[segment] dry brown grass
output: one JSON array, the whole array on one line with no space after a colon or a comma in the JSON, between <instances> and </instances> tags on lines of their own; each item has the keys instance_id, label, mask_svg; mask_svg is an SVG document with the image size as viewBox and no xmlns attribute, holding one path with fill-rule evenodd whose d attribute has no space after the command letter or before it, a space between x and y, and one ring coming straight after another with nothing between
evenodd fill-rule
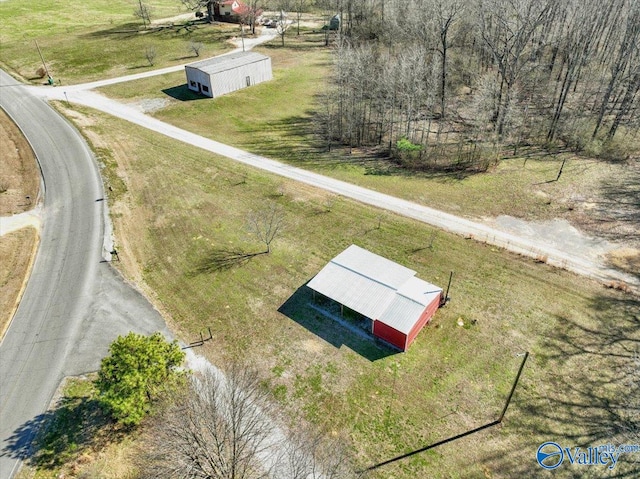
<instances>
[{"instance_id":1,"label":"dry brown grass","mask_svg":"<svg viewBox=\"0 0 640 479\"><path fill-rule=\"evenodd\" d=\"M633 248L622 248L610 252L607 257L608 261L615 267L630 273L640 274L640 250Z\"/></svg>"},{"instance_id":2,"label":"dry brown grass","mask_svg":"<svg viewBox=\"0 0 640 479\"><path fill-rule=\"evenodd\" d=\"M7 216L23 212L33 208L38 195L40 178L34 154L29 144L15 124L1 109L0 112L0 215ZM9 324L22 291L25 280L28 275L32 259L38 239L38 234L35 228L29 227L0 237L0 309L0 338L2 338Z\"/></svg>"},{"instance_id":3,"label":"dry brown grass","mask_svg":"<svg viewBox=\"0 0 640 479\"><path fill-rule=\"evenodd\" d=\"M33 207L39 191L39 184L40 178L34 154L28 142L12 120L0 108L0 215L5 216L19 213L29 210ZM26 196L30 197L31 201L27 200Z\"/></svg>"},{"instance_id":4,"label":"dry brown grass","mask_svg":"<svg viewBox=\"0 0 640 479\"><path fill-rule=\"evenodd\" d=\"M23 290L25 279L28 275L38 239L38 234L35 228L29 227L0 237L0 281L0 339L4 336Z\"/></svg>"}]
</instances>

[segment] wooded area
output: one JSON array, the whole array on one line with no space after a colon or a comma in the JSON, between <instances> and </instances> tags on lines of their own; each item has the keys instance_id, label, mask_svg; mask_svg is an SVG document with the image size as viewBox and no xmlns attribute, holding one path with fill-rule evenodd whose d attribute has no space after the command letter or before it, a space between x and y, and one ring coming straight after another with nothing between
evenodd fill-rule
<instances>
[{"instance_id":1,"label":"wooded area","mask_svg":"<svg viewBox=\"0 0 640 479\"><path fill-rule=\"evenodd\" d=\"M483 170L508 151L516 155L519 147L566 148L609 159L627 159L634 151L633 141L637 141L640 80L640 3L632 0L330 0L325 7L339 11L342 21L335 43L335 70L320 116L321 133L329 149L335 144L385 149L406 167L422 169L462 169Z\"/></svg>"}]
</instances>

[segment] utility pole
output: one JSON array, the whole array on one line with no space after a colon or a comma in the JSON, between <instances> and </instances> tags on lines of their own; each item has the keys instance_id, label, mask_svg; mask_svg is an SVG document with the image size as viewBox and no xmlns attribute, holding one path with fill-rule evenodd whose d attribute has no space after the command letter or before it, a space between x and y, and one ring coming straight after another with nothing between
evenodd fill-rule
<instances>
[{"instance_id":1,"label":"utility pole","mask_svg":"<svg viewBox=\"0 0 640 479\"><path fill-rule=\"evenodd\" d=\"M37 40L34 40L40 57L46 74L48 79L50 83L52 78L49 72L39 46Z\"/></svg>"}]
</instances>

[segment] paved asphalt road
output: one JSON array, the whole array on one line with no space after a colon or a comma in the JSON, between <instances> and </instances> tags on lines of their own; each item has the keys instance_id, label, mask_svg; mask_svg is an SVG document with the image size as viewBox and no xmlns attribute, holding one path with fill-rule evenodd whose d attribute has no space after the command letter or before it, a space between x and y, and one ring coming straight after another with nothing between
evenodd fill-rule
<instances>
[{"instance_id":1,"label":"paved asphalt road","mask_svg":"<svg viewBox=\"0 0 640 479\"><path fill-rule=\"evenodd\" d=\"M104 259L104 220L106 211L99 172L89 149L78 132L43 101L31 95L11 77L0 71L0 104L21 128L31 144L40 163L44 184L43 224L39 248L29 281L18 309L0 347L0 479L8 479L16 472L22 460L31 454L31 440L63 376L96 370L111 341L131 330L146 334L160 329L167 334L162 318L141 295L124 282Z\"/></svg>"},{"instance_id":2,"label":"paved asphalt road","mask_svg":"<svg viewBox=\"0 0 640 479\"><path fill-rule=\"evenodd\" d=\"M28 96L27 90L43 97L66 100L85 104L181 141L259 168L422 221L456 233L465 235L527 255L548 257L547 262L602 281L618 279L638 287L637 279L578 255L573 251L562 251L544 244L429 208L287 165L210 140L154 119L135 109L86 90L89 84L57 88L22 88L0 71L0 103L23 129L41 163L46 186L41 243L32 274L19 309L0 349L0 479L10 478L20 460L30 455L29 442L61 378L68 375L96 369L110 342L118 334L133 330L145 333L164 328L161 318L144 299L120 279L107 264L101 264L104 209L99 174L87 148L74 130L42 101Z\"/></svg>"}]
</instances>

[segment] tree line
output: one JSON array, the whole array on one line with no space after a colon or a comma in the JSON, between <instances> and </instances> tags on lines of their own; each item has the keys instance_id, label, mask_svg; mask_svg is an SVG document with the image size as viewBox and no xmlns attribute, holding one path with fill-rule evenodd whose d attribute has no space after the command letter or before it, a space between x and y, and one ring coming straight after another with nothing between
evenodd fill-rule
<instances>
[{"instance_id":1,"label":"tree line","mask_svg":"<svg viewBox=\"0 0 640 479\"><path fill-rule=\"evenodd\" d=\"M342 21L334 43L335 68L319 116L320 131L329 148L337 143L351 147L383 147L408 166L424 168L438 167L484 168L507 149L532 146L586 150L596 155L624 158L630 153L623 147L626 135L637 136L640 81L640 1L627 0L324 0L325 7L339 12Z\"/></svg>"}]
</instances>

